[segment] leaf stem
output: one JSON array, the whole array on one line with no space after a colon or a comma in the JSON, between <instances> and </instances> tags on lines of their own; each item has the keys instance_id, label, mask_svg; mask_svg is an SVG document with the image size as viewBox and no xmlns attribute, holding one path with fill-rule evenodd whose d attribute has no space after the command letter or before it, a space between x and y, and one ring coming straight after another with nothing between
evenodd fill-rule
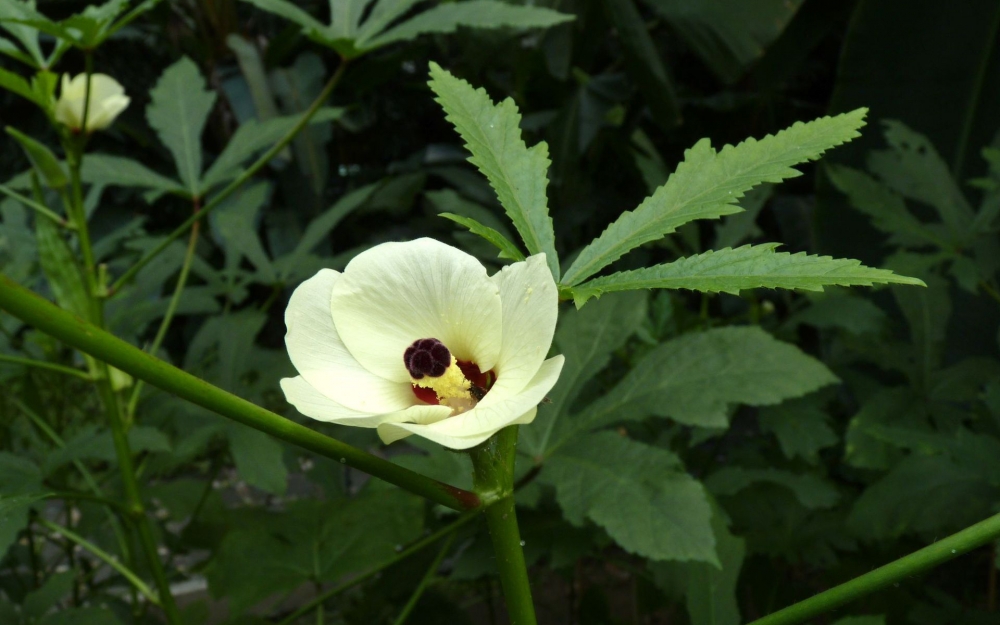
<instances>
[{"instance_id":1,"label":"leaf stem","mask_svg":"<svg viewBox=\"0 0 1000 625\"><path fill-rule=\"evenodd\" d=\"M463 511L480 507L481 501L477 494L447 485L334 439L227 392L148 354L98 327L58 307L4 276L0 275L0 308L69 345L133 376L218 414L329 458L334 459L452 509Z\"/></svg>"},{"instance_id":2,"label":"leaf stem","mask_svg":"<svg viewBox=\"0 0 1000 625\"><path fill-rule=\"evenodd\" d=\"M64 227L68 227L68 221L44 205L29 198L15 191L4 185L0 185L0 192L9 197L19 202L26 207L51 220L58 225Z\"/></svg>"},{"instance_id":3,"label":"leaf stem","mask_svg":"<svg viewBox=\"0 0 1000 625\"><path fill-rule=\"evenodd\" d=\"M409 599L397 618L396 618L393 625L403 625L419 601L426 589L435 577L443 559L450 549L455 537L455 533L451 533L446 540L428 568L425 574L411 595Z\"/></svg>"},{"instance_id":4,"label":"leaf stem","mask_svg":"<svg viewBox=\"0 0 1000 625\"><path fill-rule=\"evenodd\" d=\"M408 547L389 560L337 586L318 596L279 622L277 625L290 625L305 614L321 605L334 596L373 577L383 570L421 550L445 536L453 534L460 528L471 521L479 517L478 511L468 511L447 526L427 536Z\"/></svg>"},{"instance_id":5,"label":"leaf stem","mask_svg":"<svg viewBox=\"0 0 1000 625\"><path fill-rule=\"evenodd\" d=\"M113 556L69 529L59 525L39 516L34 520L39 524L77 544L110 566L124 577L153 604L160 605L160 600L156 593L141 579L132 571Z\"/></svg>"},{"instance_id":6,"label":"leaf stem","mask_svg":"<svg viewBox=\"0 0 1000 625\"><path fill-rule=\"evenodd\" d=\"M517 521L514 498L514 467L516 458L517 426L508 426L471 452L475 490L484 501L490 502L484 512L493 545L495 557L511 625L537 625Z\"/></svg>"},{"instance_id":7,"label":"leaf stem","mask_svg":"<svg viewBox=\"0 0 1000 625\"><path fill-rule=\"evenodd\" d=\"M195 213L173 231L167 237L130 267L109 289L109 296L119 292L143 267L192 227L195 222L205 217L288 145L309 122L312 117L326 101L339 83L348 65L348 61L342 60L339 66L322 91L293 127L273 146L239 176L206 203L202 210Z\"/></svg>"},{"instance_id":8,"label":"leaf stem","mask_svg":"<svg viewBox=\"0 0 1000 625\"><path fill-rule=\"evenodd\" d=\"M45 361L22 357L0 354L0 362L5 362L13 364L18 364L41 369L53 371L80 378L86 380L92 380L91 376L86 372L78 369Z\"/></svg>"},{"instance_id":9,"label":"leaf stem","mask_svg":"<svg viewBox=\"0 0 1000 625\"><path fill-rule=\"evenodd\" d=\"M796 625L917 574L932 568L997 539L1000 535L1000 513L935 543L868 573L750 623L747 625Z\"/></svg>"}]
</instances>

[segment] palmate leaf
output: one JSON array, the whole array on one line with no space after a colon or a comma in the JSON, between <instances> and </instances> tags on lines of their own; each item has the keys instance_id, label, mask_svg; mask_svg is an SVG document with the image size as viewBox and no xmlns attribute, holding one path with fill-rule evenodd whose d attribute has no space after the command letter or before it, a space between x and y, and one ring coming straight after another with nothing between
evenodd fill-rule
<instances>
[{"instance_id":1,"label":"palmate leaf","mask_svg":"<svg viewBox=\"0 0 1000 625\"><path fill-rule=\"evenodd\" d=\"M866 267L856 260L808 255L803 252L794 254L774 251L779 244L773 243L710 251L668 263L641 269L617 273L590 281L571 289L576 305L580 307L590 299L612 291L659 288L687 289L713 293L722 292L737 294L742 290L761 287L822 291L824 286L845 286L893 283L926 286L921 280L895 274L891 271Z\"/></svg>"},{"instance_id":2,"label":"palmate leaf","mask_svg":"<svg viewBox=\"0 0 1000 625\"><path fill-rule=\"evenodd\" d=\"M496 106L484 89L475 89L466 81L456 78L432 61L430 86L447 115L447 119L455 126L472 155L469 160L487 177L506 213L510 218L525 244L530 254L545 253L547 263L555 279L559 279L559 267L552 221L548 213L546 190L549 161L547 144L542 142L529 149L521 138L520 124L521 116L510 97Z\"/></svg>"},{"instance_id":3,"label":"palmate leaf","mask_svg":"<svg viewBox=\"0 0 1000 625\"><path fill-rule=\"evenodd\" d=\"M827 150L859 136L858 130L863 124L867 109L862 108L842 115L821 118L808 123L799 122L789 128L760 140L749 139L735 146L727 145L718 153L705 138L685 152L685 158L665 184L633 210L625 212L598 237L583 249L562 280L565 286L576 286L632 249L665 236L684 224L697 219L712 219L742 211L735 203L750 189L764 182L776 183L802 174L791 166L817 158Z\"/></svg>"},{"instance_id":4,"label":"palmate leaf","mask_svg":"<svg viewBox=\"0 0 1000 625\"><path fill-rule=\"evenodd\" d=\"M216 100L216 94L206 89L206 83L194 61L184 57L166 69L150 93L151 103L146 111L147 121L173 155L181 181L192 197L199 195L202 163L201 135L209 114Z\"/></svg>"},{"instance_id":5,"label":"palmate leaf","mask_svg":"<svg viewBox=\"0 0 1000 625\"><path fill-rule=\"evenodd\" d=\"M538 479L555 487L557 500L569 522L580 525L586 517L602 526L615 541L628 551L656 560L703 561L719 566L714 537L710 523L712 512L702 485L683 471L678 458L669 451L646 445L610 432L603 432L576 438L547 461Z\"/></svg>"}]
</instances>

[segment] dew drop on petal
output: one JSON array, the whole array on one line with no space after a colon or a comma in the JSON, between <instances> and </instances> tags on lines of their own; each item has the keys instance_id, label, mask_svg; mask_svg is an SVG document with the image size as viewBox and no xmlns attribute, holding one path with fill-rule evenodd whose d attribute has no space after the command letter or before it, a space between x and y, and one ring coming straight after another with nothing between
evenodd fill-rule
<instances>
[{"instance_id":1,"label":"dew drop on petal","mask_svg":"<svg viewBox=\"0 0 1000 625\"><path fill-rule=\"evenodd\" d=\"M520 542L520 546L523 547L525 546L526 542L527 541L521 540Z\"/></svg>"}]
</instances>

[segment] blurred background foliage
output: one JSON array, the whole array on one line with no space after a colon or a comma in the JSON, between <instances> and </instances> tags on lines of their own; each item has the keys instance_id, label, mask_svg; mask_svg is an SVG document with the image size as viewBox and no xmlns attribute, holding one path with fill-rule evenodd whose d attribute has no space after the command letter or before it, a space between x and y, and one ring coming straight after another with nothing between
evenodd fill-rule
<instances>
[{"instance_id":1,"label":"blurred background foliage","mask_svg":"<svg viewBox=\"0 0 1000 625\"><path fill-rule=\"evenodd\" d=\"M293 371L283 348L283 309L294 286L321 267L342 268L356 252L381 242L429 236L458 245L497 268L496 252L437 213L466 215L507 234L510 229L487 182L465 162L466 154L426 85L429 60L519 106L528 143L548 141L552 161L548 197L563 259L665 181L685 150L706 135L717 145L773 133L795 122L868 106L864 136L779 187L759 189L742 201L746 212L714 224L690 223L667 241L638 250L615 266L629 268L747 242L781 241L786 249L851 257L925 279L929 289L830 290L821 294L757 291L739 297L675 292L611 295L563 316L555 350L567 354L571 368L533 426L522 428L522 524L541 623L737 625L830 587L1000 510L1000 364L997 345L1000 255L994 222L1000 207L1000 8L994 0L944 4L895 0L538 0L576 19L545 29L460 29L379 48L352 63L329 103L333 108L207 220L190 279L159 355L231 391L292 417L276 382ZM331 623L393 623L430 565L433 579L408 618L414 623L500 623L505 618L486 540L475 522L464 527L438 567L434 546L411 555L403 548L454 520L447 512L341 466L233 424L149 388L139 389L130 438L187 623L315 622L316 614L293 615L315 595L374 568L388 567L328 599L322 612ZM94 66L122 82L133 102L110 132L96 134L87 151L126 159L175 178L174 161L148 120L160 76L186 56L179 91L208 92L202 147L208 165L243 127L305 110L340 63L337 53L307 38L296 24L236 0L164 0L96 51ZM727 427L708 427L657 417L672 399L665 386L642 414L604 416L602 433L567 439L566 430L594 399L655 378L685 336L688 353L699 354L700 331L752 325L822 361L841 382L773 406L736 390L721 403ZM34 484L65 492L93 479L112 497L120 487L108 433L89 385L57 373L0 361L0 494L27 492ZM129 609L121 579L66 541L21 517L0 519L0 623L157 623L152 611ZM986 547L817 622L847 625L972 625L997 622L997 550ZM191 202L143 183L125 187L95 167L87 179L96 254L117 276L191 214ZM177 280L185 245L177 241L107 310L111 331L141 347L151 344ZM0 269L20 282L55 298L52 274L60 267L26 210L9 198L0 203ZM416 442L382 448L370 431L309 424L458 486L470 483L466 457ZM686 479L705 485L713 520L666 537L668 558L631 534L633 516L651 515L653 524L684 520ZM103 507L83 500L48 505L47 512L97 545L128 558ZM82 357L0 313L0 353L74 365ZM603 493L597 502L569 502L560 488L583 473L573 460L597 455L615 471L651 467L625 487L606 475L589 476ZM54 133L29 101L0 91L0 122L54 145ZM0 141L0 179L26 189L28 162L16 141ZM717 565L680 556L699 535L714 539ZM56 20L81 10L87 2L51 0L38 9ZM613 506L624 487L650 502L644 510ZM82 55L69 51L56 70L82 72ZM323 21L330 13L326 1L295 3ZM1 67L26 75L24 66L5 56ZM570 444L548 462L551 439Z\"/></svg>"}]
</instances>

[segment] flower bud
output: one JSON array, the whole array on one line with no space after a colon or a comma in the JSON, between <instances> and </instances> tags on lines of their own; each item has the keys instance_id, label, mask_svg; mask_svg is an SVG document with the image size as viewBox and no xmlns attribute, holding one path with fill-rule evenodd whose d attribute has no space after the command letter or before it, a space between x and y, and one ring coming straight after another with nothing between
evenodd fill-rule
<instances>
[{"instance_id":1,"label":"flower bud","mask_svg":"<svg viewBox=\"0 0 1000 625\"><path fill-rule=\"evenodd\" d=\"M122 85L106 74L92 74L90 88L90 106L85 107L87 91L87 74L80 74L71 79L68 74L63 74L60 96L56 103L54 114L56 120L74 131L80 131L83 127L84 109L87 108L86 131L91 131L104 129L111 125L115 119L130 104L130 98L126 96Z\"/></svg>"}]
</instances>

